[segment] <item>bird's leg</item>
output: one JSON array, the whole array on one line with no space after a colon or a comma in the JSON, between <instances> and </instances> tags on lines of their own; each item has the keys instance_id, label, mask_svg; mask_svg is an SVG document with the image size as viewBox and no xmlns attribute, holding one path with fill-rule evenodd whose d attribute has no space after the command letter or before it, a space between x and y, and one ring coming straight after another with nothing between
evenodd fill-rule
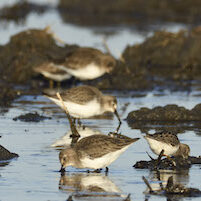
<instances>
[{"instance_id":1,"label":"bird's leg","mask_svg":"<svg viewBox=\"0 0 201 201\"><path fill-rule=\"evenodd\" d=\"M122 123L118 113L116 109L114 113L115 114L119 122L119 124L115 132L118 133L119 129L120 129L121 123Z\"/></svg>"},{"instance_id":2,"label":"bird's leg","mask_svg":"<svg viewBox=\"0 0 201 201\"><path fill-rule=\"evenodd\" d=\"M63 177L65 174L65 169L62 165L61 167L62 168L58 171L62 173L61 174Z\"/></svg>"},{"instance_id":3,"label":"bird's leg","mask_svg":"<svg viewBox=\"0 0 201 201\"><path fill-rule=\"evenodd\" d=\"M106 174L107 173L109 172L109 168L107 166L105 169Z\"/></svg>"},{"instance_id":4,"label":"bird's leg","mask_svg":"<svg viewBox=\"0 0 201 201\"><path fill-rule=\"evenodd\" d=\"M72 121L75 126L76 124L76 118L72 117Z\"/></svg>"},{"instance_id":5,"label":"bird's leg","mask_svg":"<svg viewBox=\"0 0 201 201\"><path fill-rule=\"evenodd\" d=\"M53 89L54 85L54 84L53 80L49 79L49 88L52 89Z\"/></svg>"},{"instance_id":6,"label":"bird's leg","mask_svg":"<svg viewBox=\"0 0 201 201\"><path fill-rule=\"evenodd\" d=\"M82 123L81 124L80 118L77 118L77 122L80 127L81 127Z\"/></svg>"},{"instance_id":7,"label":"bird's leg","mask_svg":"<svg viewBox=\"0 0 201 201\"><path fill-rule=\"evenodd\" d=\"M61 87L61 82L57 81L57 88L60 89Z\"/></svg>"}]
</instances>

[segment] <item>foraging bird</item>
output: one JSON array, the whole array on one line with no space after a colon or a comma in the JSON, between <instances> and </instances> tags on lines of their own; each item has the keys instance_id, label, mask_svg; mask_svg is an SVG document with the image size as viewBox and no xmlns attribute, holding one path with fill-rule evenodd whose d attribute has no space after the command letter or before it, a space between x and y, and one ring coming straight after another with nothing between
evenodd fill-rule
<instances>
[{"instance_id":1,"label":"foraging bird","mask_svg":"<svg viewBox=\"0 0 201 201\"><path fill-rule=\"evenodd\" d=\"M86 85L83 85L66 90L60 93L60 97L61 96L65 106L67 109L69 114L73 117L78 119L81 118L88 118L94 116L103 114L105 112L110 112L115 113L120 123L121 121L117 111L117 101L116 97L108 95L103 95L101 91L98 89L94 87ZM56 95L46 95L48 98L54 102L63 109L65 110L61 102Z\"/></svg>"},{"instance_id":2,"label":"foraging bird","mask_svg":"<svg viewBox=\"0 0 201 201\"><path fill-rule=\"evenodd\" d=\"M93 136L86 137L77 142L74 147L68 148L65 149L61 151L59 155L59 159L61 164L61 172L65 171L65 167L70 166L72 166L78 168L83 168L98 169L105 168L118 158L132 143L136 142L139 138L136 138L132 139L127 137L125 138L112 137L104 135L91 135Z\"/></svg>"},{"instance_id":3,"label":"foraging bird","mask_svg":"<svg viewBox=\"0 0 201 201\"><path fill-rule=\"evenodd\" d=\"M190 151L190 149L188 145L180 143L179 139L178 139L177 135L174 134L170 132L159 132L161 133L149 134L148 134L144 137L147 141L148 142L151 149L156 155L159 155L163 149L164 151L164 155L167 156L180 156L184 158L188 158Z\"/></svg>"}]
</instances>

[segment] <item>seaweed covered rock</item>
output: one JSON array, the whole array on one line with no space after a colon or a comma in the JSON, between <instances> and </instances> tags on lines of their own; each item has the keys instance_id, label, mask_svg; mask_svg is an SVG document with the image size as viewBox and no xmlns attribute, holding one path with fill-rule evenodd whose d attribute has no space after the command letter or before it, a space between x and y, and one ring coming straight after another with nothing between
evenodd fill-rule
<instances>
[{"instance_id":1,"label":"seaweed covered rock","mask_svg":"<svg viewBox=\"0 0 201 201\"><path fill-rule=\"evenodd\" d=\"M11 82L20 83L24 83L28 81L33 77L34 73L32 69L35 66L47 61L57 62L61 62L65 60L67 54L73 50L76 46L70 46L66 45L63 47L58 46L55 40L52 36L46 29L44 30L31 29L19 33L11 37L10 42L4 46L0 48L0 69L1 79Z\"/></svg>"},{"instance_id":2,"label":"seaweed covered rock","mask_svg":"<svg viewBox=\"0 0 201 201\"><path fill-rule=\"evenodd\" d=\"M0 161L9 160L14 158L19 157L19 155L15 153L12 153L2 146L0 144Z\"/></svg>"},{"instance_id":3,"label":"seaweed covered rock","mask_svg":"<svg viewBox=\"0 0 201 201\"><path fill-rule=\"evenodd\" d=\"M94 80L93 85L94 85L99 88L104 89L123 90L149 90L153 89L152 85L150 80L146 79L143 71L138 72L136 71L131 71L133 70L129 68L126 63L119 61L118 60L117 64L111 74L105 76L99 80Z\"/></svg>"},{"instance_id":4,"label":"seaweed covered rock","mask_svg":"<svg viewBox=\"0 0 201 201\"><path fill-rule=\"evenodd\" d=\"M11 6L7 6L0 9L0 18L9 21L7 20L12 20L18 22L23 20L24 21L27 15L31 13L31 12L35 12L39 14L41 14L49 7L45 6L39 5L32 3L24 1L20 1Z\"/></svg>"},{"instance_id":5,"label":"seaweed covered rock","mask_svg":"<svg viewBox=\"0 0 201 201\"><path fill-rule=\"evenodd\" d=\"M197 27L189 31L181 31L177 33L171 33L163 31L156 32L153 36L149 38L143 43L139 45L129 46L124 50L123 57L127 65L128 65L132 72L139 71L144 71L144 73L147 77L152 80L153 85L161 86L166 85L173 81L177 84L183 86L190 84L188 81L193 80L201 81L201 59L200 55L201 49L201 28Z\"/></svg>"},{"instance_id":6,"label":"seaweed covered rock","mask_svg":"<svg viewBox=\"0 0 201 201\"><path fill-rule=\"evenodd\" d=\"M133 24L140 25L140 27L145 26L149 23L157 22L161 21L174 22L178 22L195 23L200 21L201 3L199 0L193 0L195 1L187 0L183 1L171 0L173 1L165 0L162 1L158 0L123 0L125 1L117 0L116 1L110 0L101 0L103 1L87 0L84 1L80 0L72 1L60 0L58 7L61 14L65 22L71 22L83 25L96 25Z\"/></svg>"},{"instance_id":7,"label":"seaweed covered rock","mask_svg":"<svg viewBox=\"0 0 201 201\"><path fill-rule=\"evenodd\" d=\"M11 86L7 85L1 83L0 86L0 107L8 107L13 100L14 99L17 97L18 93L14 90L13 90Z\"/></svg>"},{"instance_id":8,"label":"seaweed covered rock","mask_svg":"<svg viewBox=\"0 0 201 201\"><path fill-rule=\"evenodd\" d=\"M154 159L149 161L139 161L135 163L133 167L139 169L146 169L155 170L159 169L174 170L188 169L190 168L192 164L189 156L189 159L184 159L180 157L176 157L172 160L170 160L166 158L162 160L158 163L157 158L155 161Z\"/></svg>"},{"instance_id":9,"label":"seaweed covered rock","mask_svg":"<svg viewBox=\"0 0 201 201\"><path fill-rule=\"evenodd\" d=\"M157 170L161 169L166 170L177 170L188 169L193 165L197 164L201 164L201 157L190 156L186 159L185 159L181 157L175 157L170 160L171 159L165 158L159 161L157 160L159 159L153 159L149 161L137 161L133 166L134 168L139 169L144 169Z\"/></svg>"},{"instance_id":10,"label":"seaweed covered rock","mask_svg":"<svg viewBox=\"0 0 201 201\"><path fill-rule=\"evenodd\" d=\"M15 121L20 120L20 121L27 122L39 122L47 119L51 119L51 117L47 117L42 115L40 115L36 112L34 113L28 113L24 115L21 115L12 119Z\"/></svg>"},{"instance_id":11,"label":"seaweed covered rock","mask_svg":"<svg viewBox=\"0 0 201 201\"><path fill-rule=\"evenodd\" d=\"M146 108L142 108L139 110L133 111L128 114L127 118L127 122L130 124L131 124L137 121L147 121L151 122L154 121L173 122L178 121L176 122L195 121L201 121L201 112L200 107L201 109L201 104L198 104L191 110L186 109L186 108L175 105L167 105L163 107L159 106L152 109Z\"/></svg>"}]
</instances>

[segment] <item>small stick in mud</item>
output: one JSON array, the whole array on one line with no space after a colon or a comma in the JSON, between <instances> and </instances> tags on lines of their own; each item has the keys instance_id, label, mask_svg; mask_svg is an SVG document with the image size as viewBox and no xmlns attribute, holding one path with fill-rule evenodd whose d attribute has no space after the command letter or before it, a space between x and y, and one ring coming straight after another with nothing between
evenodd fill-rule
<instances>
[{"instance_id":1,"label":"small stick in mud","mask_svg":"<svg viewBox=\"0 0 201 201\"><path fill-rule=\"evenodd\" d=\"M69 121L72 134L72 139L71 146L72 146L76 143L77 143L78 140L80 136L76 128L76 127L71 118L71 116L70 116L66 106L65 105L61 97L59 92L56 93L56 94L59 99L60 100L62 104L66 114Z\"/></svg>"},{"instance_id":2,"label":"small stick in mud","mask_svg":"<svg viewBox=\"0 0 201 201\"><path fill-rule=\"evenodd\" d=\"M131 201L130 197L130 193L129 193L125 200L122 201Z\"/></svg>"},{"instance_id":3,"label":"small stick in mud","mask_svg":"<svg viewBox=\"0 0 201 201\"><path fill-rule=\"evenodd\" d=\"M149 192L152 193L154 192L152 188L147 179L143 176L142 177L142 178L145 183L149 189Z\"/></svg>"},{"instance_id":4,"label":"small stick in mud","mask_svg":"<svg viewBox=\"0 0 201 201\"><path fill-rule=\"evenodd\" d=\"M151 160L156 160L152 157L151 156L148 152L146 152L149 157Z\"/></svg>"},{"instance_id":5,"label":"small stick in mud","mask_svg":"<svg viewBox=\"0 0 201 201\"><path fill-rule=\"evenodd\" d=\"M164 150L162 150L159 155L157 161L156 159L155 167L157 170L157 168L161 161L162 156L164 155Z\"/></svg>"}]
</instances>

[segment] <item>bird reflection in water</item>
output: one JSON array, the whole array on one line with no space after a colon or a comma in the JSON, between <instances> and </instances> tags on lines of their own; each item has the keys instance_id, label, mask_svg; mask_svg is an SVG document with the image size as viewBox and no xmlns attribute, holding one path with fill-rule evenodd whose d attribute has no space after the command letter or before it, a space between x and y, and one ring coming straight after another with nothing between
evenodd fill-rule
<instances>
[{"instance_id":1,"label":"bird reflection in water","mask_svg":"<svg viewBox=\"0 0 201 201\"><path fill-rule=\"evenodd\" d=\"M70 146L72 139L72 132L70 131L69 130L66 134L59 139L52 143L51 146L52 147L61 147ZM77 130L80 135L80 138L78 140L82 139L82 138L97 134L101 134L102 133L98 130L93 129L89 127L83 126L79 126L78 125Z\"/></svg>"},{"instance_id":2,"label":"bird reflection in water","mask_svg":"<svg viewBox=\"0 0 201 201\"><path fill-rule=\"evenodd\" d=\"M83 199L89 197L96 197L96 200L100 200L101 197L102 199L101 200L110 200L121 201L125 199L126 195L123 195L121 191L108 177L104 175L92 173L94 174L73 173L75 174L62 174L59 183L59 189L73 195L74 198L81 198Z\"/></svg>"}]
</instances>

